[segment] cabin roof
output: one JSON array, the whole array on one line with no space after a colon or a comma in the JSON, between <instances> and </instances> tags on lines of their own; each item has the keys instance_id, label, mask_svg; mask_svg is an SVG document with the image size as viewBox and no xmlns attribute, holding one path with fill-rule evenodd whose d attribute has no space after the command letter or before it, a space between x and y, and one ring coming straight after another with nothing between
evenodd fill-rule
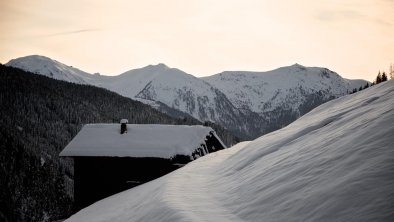
<instances>
[{"instance_id":1,"label":"cabin roof","mask_svg":"<svg viewBox=\"0 0 394 222\"><path fill-rule=\"evenodd\" d=\"M212 131L218 140L223 144L216 135L212 128L202 126L166 125L140 124L127 124L128 132L124 134L120 134L120 124L87 124L81 130L65 148L60 154L60 156L105 156L128 157L149 157L170 158L176 155L191 155L195 149L205 142L206 137Z\"/></svg>"}]
</instances>

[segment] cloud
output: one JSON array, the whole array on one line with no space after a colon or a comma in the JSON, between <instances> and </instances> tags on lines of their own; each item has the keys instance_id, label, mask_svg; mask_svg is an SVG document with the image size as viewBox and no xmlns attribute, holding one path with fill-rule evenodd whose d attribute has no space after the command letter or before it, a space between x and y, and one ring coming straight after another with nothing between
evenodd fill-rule
<instances>
[{"instance_id":1,"label":"cloud","mask_svg":"<svg viewBox=\"0 0 394 222\"><path fill-rule=\"evenodd\" d=\"M389 27L393 27L394 25L394 24L388 21L378 18L377 18L373 20L374 22L380 25Z\"/></svg>"},{"instance_id":2,"label":"cloud","mask_svg":"<svg viewBox=\"0 0 394 222\"><path fill-rule=\"evenodd\" d=\"M70 31L54 33L50 34L42 35L39 36L41 37L51 37L58 36L71 35L83 33L94 32L100 31L103 30L98 28L95 28L91 29L82 29Z\"/></svg>"},{"instance_id":3,"label":"cloud","mask_svg":"<svg viewBox=\"0 0 394 222\"><path fill-rule=\"evenodd\" d=\"M337 11L331 10L333 11L322 11L314 17L323 22L332 22L340 20L347 20L362 19L366 17L366 16L359 12L354 10L335 10Z\"/></svg>"},{"instance_id":4,"label":"cloud","mask_svg":"<svg viewBox=\"0 0 394 222\"><path fill-rule=\"evenodd\" d=\"M358 11L352 10L332 10L330 11L321 11L314 17L319 21L327 23L336 22L359 20L368 21L376 24L382 26L392 27L393 23L389 20L384 18L378 18L374 16L364 14ZM387 2L394 3L394 0L382 0Z\"/></svg>"}]
</instances>

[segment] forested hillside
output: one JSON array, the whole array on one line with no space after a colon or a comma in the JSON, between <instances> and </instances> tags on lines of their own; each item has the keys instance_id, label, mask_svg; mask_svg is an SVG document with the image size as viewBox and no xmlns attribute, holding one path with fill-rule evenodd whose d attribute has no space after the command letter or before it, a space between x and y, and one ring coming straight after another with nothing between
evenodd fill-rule
<instances>
[{"instance_id":1,"label":"forested hillside","mask_svg":"<svg viewBox=\"0 0 394 222\"><path fill-rule=\"evenodd\" d=\"M106 123L117 122L123 118L129 119L129 123L194 124L202 123L192 118L183 117L178 119L167 116L148 106L104 89L90 86L64 82L37 75L33 75L19 69L0 65L0 165L0 221L50 221L66 217L72 212L73 192L73 164L71 159L65 158L59 158L58 154L78 132L84 123ZM227 145L235 142L236 138L221 127L210 124Z\"/></svg>"}]
</instances>

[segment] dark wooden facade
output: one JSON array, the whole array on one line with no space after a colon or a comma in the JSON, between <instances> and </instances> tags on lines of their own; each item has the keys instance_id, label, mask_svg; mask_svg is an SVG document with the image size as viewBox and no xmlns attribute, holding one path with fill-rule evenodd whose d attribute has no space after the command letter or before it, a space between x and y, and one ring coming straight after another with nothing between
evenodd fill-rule
<instances>
[{"instance_id":1,"label":"dark wooden facade","mask_svg":"<svg viewBox=\"0 0 394 222\"><path fill-rule=\"evenodd\" d=\"M77 210L81 209L101 199L160 177L180 167L179 165L173 164L171 160L160 158L144 158L122 157L74 157L74 209Z\"/></svg>"}]
</instances>

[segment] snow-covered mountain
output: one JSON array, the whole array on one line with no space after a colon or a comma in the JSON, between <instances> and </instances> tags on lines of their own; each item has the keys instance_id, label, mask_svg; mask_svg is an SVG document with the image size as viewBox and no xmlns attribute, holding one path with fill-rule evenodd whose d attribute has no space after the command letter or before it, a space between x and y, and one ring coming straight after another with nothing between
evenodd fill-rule
<instances>
[{"instance_id":1,"label":"snow-covered mountain","mask_svg":"<svg viewBox=\"0 0 394 222\"><path fill-rule=\"evenodd\" d=\"M394 81L388 81L357 93L339 98L321 105L283 129L271 133L250 142L244 142L233 147L201 158L172 173L146 184L115 195L100 201L80 211L65 221L237 221L394 221L393 205L394 201L394 124Z\"/></svg>"},{"instance_id":2,"label":"snow-covered mountain","mask_svg":"<svg viewBox=\"0 0 394 222\"><path fill-rule=\"evenodd\" d=\"M103 76L90 74L42 56L28 56L12 60L7 65L23 69L35 73L66 81L84 84L90 84L106 88L127 97L141 101L163 111L177 110L198 119L203 122L210 121L221 125L243 138L251 139L280 128L290 123L313 108L329 100L346 94L356 88L365 85L366 81L360 80L356 81L344 79L337 74L325 68L304 67L300 65L280 68L269 72L224 72L213 76L202 78L197 78L178 69L170 68L163 64L151 65L138 69L134 69L117 76Z\"/></svg>"},{"instance_id":3,"label":"snow-covered mountain","mask_svg":"<svg viewBox=\"0 0 394 222\"><path fill-rule=\"evenodd\" d=\"M241 114L226 97L223 93L206 82L182 71L174 68L170 68L163 64L151 65L139 69L135 69L124 73L118 76L110 78L107 82L102 82L103 87L116 92L124 96L137 99L148 104L152 102L160 102L170 107L186 113L202 121L207 121L216 122L228 126L238 126L240 130L242 128L247 128L240 118Z\"/></svg>"},{"instance_id":4,"label":"snow-covered mountain","mask_svg":"<svg viewBox=\"0 0 394 222\"><path fill-rule=\"evenodd\" d=\"M47 57L38 55L32 55L28 56L22 57L10 60L5 66L9 66L22 69L33 73L42 75L59 80L75 83L84 84L95 85L99 85L102 80L103 76L97 75L93 75L86 72L80 70L71 66L68 66L55 60L53 60Z\"/></svg>"},{"instance_id":5,"label":"snow-covered mountain","mask_svg":"<svg viewBox=\"0 0 394 222\"><path fill-rule=\"evenodd\" d=\"M223 72L219 74L203 78L212 85L224 92L229 99L237 108L250 110L259 113L273 110L277 107L285 107L294 111L299 111L299 108L305 100L305 95L310 94L323 93L323 98L327 99L332 96L338 97L347 94L349 90L353 89L352 80L345 80L336 73L324 68L310 67L306 67L296 64L291 66L279 68L275 70L266 72L255 72L233 71Z\"/></svg>"},{"instance_id":6,"label":"snow-covered mountain","mask_svg":"<svg viewBox=\"0 0 394 222\"><path fill-rule=\"evenodd\" d=\"M272 71L264 72L227 71L219 74L202 78L223 92L237 108L249 110L258 113L264 117L270 117L270 112L281 110L286 110L298 116L304 114L303 109L308 109L307 105L316 100L321 103L347 94L354 88L365 85L367 81L361 80L347 80L341 77L336 73L325 68L311 67L306 67L296 64L291 66L279 68Z\"/></svg>"}]
</instances>

